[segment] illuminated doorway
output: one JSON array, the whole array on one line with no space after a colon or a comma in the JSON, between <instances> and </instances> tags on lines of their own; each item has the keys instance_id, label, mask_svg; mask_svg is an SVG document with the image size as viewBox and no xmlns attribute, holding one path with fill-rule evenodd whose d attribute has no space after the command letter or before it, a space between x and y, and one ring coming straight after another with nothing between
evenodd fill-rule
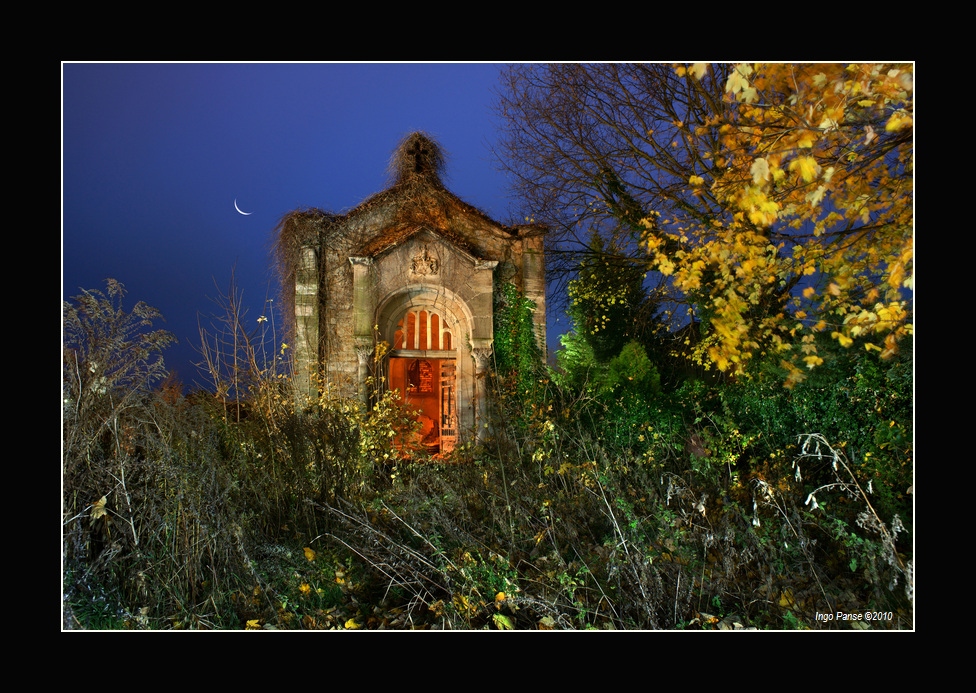
<instances>
[{"instance_id":1,"label":"illuminated doorway","mask_svg":"<svg viewBox=\"0 0 976 693\"><path fill-rule=\"evenodd\" d=\"M457 443L458 431L456 351L453 334L440 315L435 310L414 307L407 310L397 323L389 365L389 377L390 387L400 392L403 403L414 411L421 425L418 437L418 444L430 454L446 454L452 451Z\"/></svg>"}]
</instances>

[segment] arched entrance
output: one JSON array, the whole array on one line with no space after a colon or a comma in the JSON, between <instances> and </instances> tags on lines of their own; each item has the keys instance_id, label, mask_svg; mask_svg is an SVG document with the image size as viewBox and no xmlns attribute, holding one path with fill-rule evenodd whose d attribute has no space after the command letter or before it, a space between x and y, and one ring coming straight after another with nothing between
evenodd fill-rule
<instances>
[{"instance_id":1,"label":"arched entrance","mask_svg":"<svg viewBox=\"0 0 976 693\"><path fill-rule=\"evenodd\" d=\"M469 349L460 346L469 342L471 319L465 303L447 290L412 287L387 298L377 310L377 324L381 335L390 346L386 366L388 388L400 391L403 402L414 410L421 425L419 442L428 452L444 454L451 452L466 432L474 429L476 419L475 374Z\"/></svg>"},{"instance_id":2,"label":"arched entrance","mask_svg":"<svg viewBox=\"0 0 976 693\"><path fill-rule=\"evenodd\" d=\"M433 308L424 306L408 308L396 325L389 364L389 386L400 392L403 402L416 411L421 425L419 443L430 453L447 453L454 449L458 436L457 385L457 351L454 345L454 336L441 315Z\"/></svg>"}]
</instances>

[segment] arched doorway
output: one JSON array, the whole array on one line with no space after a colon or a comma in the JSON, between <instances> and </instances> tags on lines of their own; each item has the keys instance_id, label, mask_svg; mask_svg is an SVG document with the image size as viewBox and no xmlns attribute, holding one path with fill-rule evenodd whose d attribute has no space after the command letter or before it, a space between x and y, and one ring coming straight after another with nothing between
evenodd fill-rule
<instances>
[{"instance_id":1,"label":"arched doorway","mask_svg":"<svg viewBox=\"0 0 976 693\"><path fill-rule=\"evenodd\" d=\"M386 377L386 386L400 391L406 401L422 408L424 435L442 453L450 452L458 442L483 440L487 427L485 416L485 373L492 344L492 326L491 301L478 294L479 312L475 315L465 298L443 285L412 284L387 294L376 305L374 325L378 336L388 347L377 375ZM429 392L421 392L421 385L429 375ZM411 369L415 369L415 380L411 380Z\"/></svg>"},{"instance_id":2,"label":"arched doorway","mask_svg":"<svg viewBox=\"0 0 976 693\"><path fill-rule=\"evenodd\" d=\"M399 391L404 404L414 410L421 425L418 442L427 452L446 454L453 450L457 443L459 430L457 349L451 325L439 309L426 305L408 307L400 311L401 317L396 321L389 361L389 388Z\"/></svg>"}]
</instances>

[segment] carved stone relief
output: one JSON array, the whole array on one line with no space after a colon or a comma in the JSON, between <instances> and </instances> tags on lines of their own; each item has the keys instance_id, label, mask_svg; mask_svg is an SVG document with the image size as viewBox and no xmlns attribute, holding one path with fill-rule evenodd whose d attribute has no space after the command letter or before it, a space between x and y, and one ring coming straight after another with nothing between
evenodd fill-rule
<instances>
[{"instance_id":1,"label":"carved stone relief","mask_svg":"<svg viewBox=\"0 0 976 693\"><path fill-rule=\"evenodd\" d=\"M439 260L436 254L432 253L427 245L424 245L423 251L412 259L412 265L411 270L414 275L426 276L437 275L439 270Z\"/></svg>"}]
</instances>

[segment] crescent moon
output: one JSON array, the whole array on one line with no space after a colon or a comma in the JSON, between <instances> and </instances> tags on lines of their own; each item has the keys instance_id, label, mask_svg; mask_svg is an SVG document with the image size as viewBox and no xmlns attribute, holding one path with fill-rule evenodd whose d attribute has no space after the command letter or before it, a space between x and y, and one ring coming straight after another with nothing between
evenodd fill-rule
<instances>
[{"instance_id":1,"label":"crescent moon","mask_svg":"<svg viewBox=\"0 0 976 693\"><path fill-rule=\"evenodd\" d=\"M234 202L234 206L236 210L239 214L247 216L252 214L254 213L245 212L240 209L235 198Z\"/></svg>"}]
</instances>

